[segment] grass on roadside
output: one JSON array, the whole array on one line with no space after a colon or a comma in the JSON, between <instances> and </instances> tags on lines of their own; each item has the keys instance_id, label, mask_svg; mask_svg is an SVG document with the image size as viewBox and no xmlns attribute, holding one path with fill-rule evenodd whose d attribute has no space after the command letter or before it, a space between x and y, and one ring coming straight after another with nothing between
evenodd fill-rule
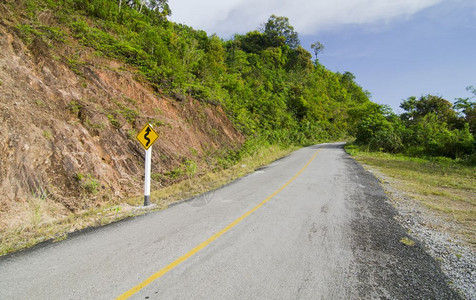
<instances>
[{"instance_id":1,"label":"grass on roadside","mask_svg":"<svg viewBox=\"0 0 476 300\"><path fill-rule=\"evenodd\" d=\"M353 145L346 145L346 151L361 163L375 168L390 179L392 185L420 203L442 218L460 225L457 234L473 245L476 244L476 167L469 166L447 159L433 159L417 158L378 152L366 152Z\"/></svg>"},{"instance_id":2,"label":"grass on roadside","mask_svg":"<svg viewBox=\"0 0 476 300\"><path fill-rule=\"evenodd\" d=\"M101 207L96 207L77 213L69 213L53 218L42 212L37 212L28 220L19 226L11 226L0 231L0 256L33 246L42 242L50 240L57 242L65 239L72 232L92 227L102 226L122 219L139 214L128 206L115 204L113 205L105 205Z\"/></svg>"},{"instance_id":3,"label":"grass on roadside","mask_svg":"<svg viewBox=\"0 0 476 300\"><path fill-rule=\"evenodd\" d=\"M21 225L8 227L0 226L0 256L13 252L30 247L42 242L50 240L57 242L65 239L69 233L87 228L101 226L130 217L140 215L150 211L138 208L143 204L143 195L126 199L121 204L117 200L108 202L101 206L89 209L79 213L56 212L56 218L52 217L50 210L58 210L53 202L48 204L49 199L38 198L31 201L35 207L31 216L25 217L25 221ZM152 210L159 210L167 208L171 203L186 199L217 188L249 173L261 166L266 165L292 152L295 148L283 149L277 146L264 146L256 149L228 168L198 176L192 176L178 183L151 192L151 203L158 205ZM31 210L25 207L24 211Z\"/></svg>"}]
</instances>

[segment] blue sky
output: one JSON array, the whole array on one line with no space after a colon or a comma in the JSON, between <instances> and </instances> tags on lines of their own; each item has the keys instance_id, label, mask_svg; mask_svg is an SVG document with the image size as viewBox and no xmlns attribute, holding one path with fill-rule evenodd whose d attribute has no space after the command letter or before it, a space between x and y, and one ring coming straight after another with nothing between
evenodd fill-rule
<instances>
[{"instance_id":1,"label":"blue sky","mask_svg":"<svg viewBox=\"0 0 476 300\"><path fill-rule=\"evenodd\" d=\"M301 44L308 49L311 43L319 40L326 48L318 58L329 70L343 72L348 71L354 74L358 83L371 93L373 101L391 106L395 112L401 113L399 106L402 100L412 96L421 96L429 93L441 96L452 102L458 97L468 97L472 95L465 88L470 85L476 85L476 1L470 0L282 0L209 0L205 2L186 0L168 0L172 10L171 20L204 30L210 35L214 33L227 40L235 33L242 34L259 28L271 14L289 17L291 23L300 36Z\"/></svg>"}]
</instances>

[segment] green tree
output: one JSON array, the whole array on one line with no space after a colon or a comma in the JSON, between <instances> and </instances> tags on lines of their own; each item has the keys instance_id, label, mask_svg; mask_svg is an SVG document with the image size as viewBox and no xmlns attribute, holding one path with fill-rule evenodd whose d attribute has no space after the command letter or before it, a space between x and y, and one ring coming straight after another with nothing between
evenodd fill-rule
<instances>
[{"instance_id":1,"label":"green tree","mask_svg":"<svg viewBox=\"0 0 476 300\"><path fill-rule=\"evenodd\" d=\"M163 18L165 18L172 15L172 12L168 3L168 0L148 0L147 7L148 5L149 9L155 12L160 16Z\"/></svg>"},{"instance_id":2,"label":"green tree","mask_svg":"<svg viewBox=\"0 0 476 300\"><path fill-rule=\"evenodd\" d=\"M296 71L301 70L309 70L313 67L312 66L311 60L312 56L308 51L301 46L298 46L296 49L291 51L289 55L288 68L288 69L292 69Z\"/></svg>"},{"instance_id":3,"label":"green tree","mask_svg":"<svg viewBox=\"0 0 476 300\"><path fill-rule=\"evenodd\" d=\"M269 42L270 46L278 47L282 45L283 39L284 37L284 43L290 47L291 49L295 49L299 46L300 42L298 37L298 33L294 31L294 27L290 25L288 17L283 17L277 16L273 14L268 20L265 24L263 32L267 38Z\"/></svg>"},{"instance_id":4,"label":"green tree","mask_svg":"<svg viewBox=\"0 0 476 300\"><path fill-rule=\"evenodd\" d=\"M237 35L235 38L235 41L239 48L246 52L251 53L258 53L265 49L269 47L269 44L267 39L264 34L258 31L251 31L253 32L249 32L244 36ZM283 42L284 44L284 40L283 38Z\"/></svg>"},{"instance_id":5,"label":"green tree","mask_svg":"<svg viewBox=\"0 0 476 300\"><path fill-rule=\"evenodd\" d=\"M411 122L419 122L417 121L430 113L434 113L440 122L453 123L456 116L456 112L452 109L453 105L448 101L439 96L428 95L420 97L417 101L417 97L410 97L402 102L400 106L402 108L407 112L401 115L403 120Z\"/></svg>"},{"instance_id":6,"label":"green tree","mask_svg":"<svg viewBox=\"0 0 476 300\"><path fill-rule=\"evenodd\" d=\"M314 42L316 43L311 44L311 48L314 52L315 56L316 61L317 60L317 56L324 51L324 45L318 41Z\"/></svg>"},{"instance_id":7,"label":"green tree","mask_svg":"<svg viewBox=\"0 0 476 300\"><path fill-rule=\"evenodd\" d=\"M462 118L465 122L469 124L469 128L472 134L476 136L476 102L472 99L476 98L476 88L473 86L468 86L465 90L472 92L473 96L465 98L457 98L454 104L453 108L463 114Z\"/></svg>"}]
</instances>

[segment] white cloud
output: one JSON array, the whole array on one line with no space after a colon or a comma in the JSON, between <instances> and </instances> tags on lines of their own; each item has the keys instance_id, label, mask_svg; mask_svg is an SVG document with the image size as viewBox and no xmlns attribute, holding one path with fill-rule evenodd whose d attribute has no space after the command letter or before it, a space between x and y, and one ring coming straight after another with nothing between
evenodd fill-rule
<instances>
[{"instance_id":1,"label":"white cloud","mask_svg":"<svg viewBox=\"0 0 476 300\"><path fill-rule=\"evenodd\" d=\"M225 38L235 33L244 33L258 28L260 24L264 23L271 14L289 17L291 23L300 34L308 34L345 24L361 24L390 21L395 18L410 15L441 2L443 0L313 0L208 0L204 1L190 0L169 0L173 15L171 19L176 22L183 23L198 29L202 29L210 33L216 33Z\"/></svg>"}]
</instances>

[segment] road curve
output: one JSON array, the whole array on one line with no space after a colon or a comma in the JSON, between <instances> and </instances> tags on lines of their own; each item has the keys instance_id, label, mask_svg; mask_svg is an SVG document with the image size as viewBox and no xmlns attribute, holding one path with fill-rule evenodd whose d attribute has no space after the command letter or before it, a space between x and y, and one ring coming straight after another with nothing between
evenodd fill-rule
<instances>
[{"instance_id":1,"label":"road curve","mask_svg":"<svg viewBox=\"0 0 476 300\"><path fill-rule=\"evenodd\" d=\"M422 245L406 246L399 241L408 234L394 219L396 212L386 201L386 197L378 181L345 153L341 144L323 144L302 149L225 187L163 211L149 214L80 234L59 243L44 245L35 249L0 258L0 299L108 299L125 296L135 299L258 299L373 299L378 298L401 299L459 299L458 294L451 289L436 262L424 252Z\"/></svg>"}]
</instances>

